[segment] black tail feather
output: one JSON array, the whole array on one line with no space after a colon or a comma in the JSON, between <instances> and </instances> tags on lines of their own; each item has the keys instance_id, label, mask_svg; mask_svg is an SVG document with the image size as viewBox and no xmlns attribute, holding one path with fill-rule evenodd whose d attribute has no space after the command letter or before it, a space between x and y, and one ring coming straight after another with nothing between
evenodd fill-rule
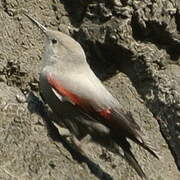
<instances>
[{"instance_id":1,"label":"black tail feather","mask_svg":"<svg viewBox=\"0 0 180 180\"><path fill-rule=\"evenodd\" d=\"M152 146L151 143L146 140L146 141L143 139L138 135L138 138L131 138L131 139L142 147L155 157L158 159L160 159L160 154L159 156L157 149L156 151L155 147Z\"/></svg>"},{"instance_id":2,"label":"black tail feather","mask_svg":"<svg viewBox=\"0 0 180 180\"><path fill-rule=\"evenodd\" d=\"M124 157L130 165L131 166L133 167L138 174L142 179L147 179L146 175L145 174L137 161L133 154L130 150L126 150L125 152L124 150Z\"/></svg>"},{"instance_id":3,"label":"black tail feather","mask_svg":"<svg viewBox=\"0 0 180 180\"><path fill-rule=\"evenodd\" d=\"M124 157L125 159L129 164L138 174L142 179L147 179L146 175L145 174L139 164L135 157L131 151L131 146L128 141L127 141L125 137L120 137L122 138L113 138L116 143L123 149L124 153Z\"/></svg>"},{"instance_id":4,"label":"black tail feather","mask_svg":"<svg viewBox=\"0 0 180 180\"><path fill-rule=\"evenodd\" d=\"M160 158L157 152L148 141L142 139L141 134L140 136L141 131L139 126L135 121L133 118L131 113L130 112L126 113L124 113L122 109L120 109L112 111L113 118L116 119L116 122L120 123L118 124L121 129L121 136L123 133L123 135L132 140L136 143L141 146L158 159L160 159ZM116 136L118 136L117 133Z\"/></svg>"}]
</instances>

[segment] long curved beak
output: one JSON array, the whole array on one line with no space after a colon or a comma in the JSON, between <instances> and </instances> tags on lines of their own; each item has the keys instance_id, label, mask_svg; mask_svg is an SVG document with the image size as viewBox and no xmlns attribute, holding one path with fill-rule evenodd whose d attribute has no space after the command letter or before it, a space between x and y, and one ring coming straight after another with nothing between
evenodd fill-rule
<instances>
[{"instance_id":1,"label":"long curved beak","mask_svg":"<svg viewBox=\"0 0 180 180\"><path fill-rule=\"evenodd\" d=\"M37 27L41 29L42 30L45 35L47 31L47 28L41 24L33 18L27 14L25 12L24 15L30 19L33 23L37 25Z\"/></svg>"}]
</instances>

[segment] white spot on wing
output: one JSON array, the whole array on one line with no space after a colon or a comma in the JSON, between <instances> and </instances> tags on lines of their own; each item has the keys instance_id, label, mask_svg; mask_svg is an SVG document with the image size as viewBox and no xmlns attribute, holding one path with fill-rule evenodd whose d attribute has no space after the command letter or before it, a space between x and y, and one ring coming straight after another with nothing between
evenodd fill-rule
<instances>
[{"instance_id":1,"label":"white spot on wing","mask_svg":"<svg viewBox=\"0 0 180 180\"><path fill-rule=\"evenodd\" d=\"M68 102L67 101L74 105L75 105L75 103L71 101L68 97L62 96L53 88L52 89L52 90L54 93L58 98L61 102L66 102L64 101Z\"/></svg>"},{"instance_id":2,"label":"white spot on wing","mask_svg":"<svg viewBox=\"0 0 180 180\"><path fill-rule=\"evenodd\" d=\"M54 93L58 98L58 100L59 98L62 103L63 101L63 96L61 96L53 87L52 90Z\"/></svg>"}]
</instances>

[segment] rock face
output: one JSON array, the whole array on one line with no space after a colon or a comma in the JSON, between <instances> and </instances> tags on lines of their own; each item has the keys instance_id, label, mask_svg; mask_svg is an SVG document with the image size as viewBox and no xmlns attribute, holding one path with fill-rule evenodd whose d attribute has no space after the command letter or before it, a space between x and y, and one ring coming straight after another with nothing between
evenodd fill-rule
<instances>
[{"instance_id":1,"label":"rock face","mask_svg":"<svg viewBox=\"0 0 180 180\"><path fill-rule=\"evenodd\" d=\"M109 179L126 179L130 180L140 179L131 167L120 157L95 144L89 144L87 150L89 159L78 154L60 135L56 127L47 119L42 111L43 106L38 94L38 75L44 38L41 32L21 13L25 9L30 15L49 28L60 30L74 37L84 48L88 61L95 72L113 94L117 97L124 107L132 112L133 116L140 125L147 138L160 150L161 160L157 160L132 143L134 153L149 179L180 180L180 156L180 0L147 0L143 1L133 0L99 0L87 1L79 0L72 1L68 0L27 1L19 0L1 0L0 5L0 118L0 179L6 180L13 179L60 179L64 180L69 179Z\"/></svg>"}]
</instances>

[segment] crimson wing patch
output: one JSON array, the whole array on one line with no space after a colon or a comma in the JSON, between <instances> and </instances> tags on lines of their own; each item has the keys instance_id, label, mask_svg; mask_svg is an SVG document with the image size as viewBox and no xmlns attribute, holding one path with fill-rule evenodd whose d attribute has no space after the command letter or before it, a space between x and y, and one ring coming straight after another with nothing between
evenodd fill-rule
<instances>
[{"instance_id":1,"label":"crimson wing patch","mask_svg":"<svg viewBox=\"0 0 180 180\"><path fill-rule=\"evenodd\" d=\"M89 105L85 99L81 98L77 95L68 90L69 89L64 88L62 84L57 80L56 79L54 76L49 74L47 77L48 82L52 87L52 88L56 90L56 92L70 101L71 103L79 106L83 109L87 111L92 111L92 107Z\"/></svg>"},{"instance_id":2,"label":"crimson wing patch","mask_svg":"<svg viewBox=\"0 0 180 180\"><path fill-rule=\"evenodd\" d=\"M84 99L73 93L67 89L63 87L63 85L59 82L61 81L56 80L56 78L51 74L50 73L47 77L48 82L52 87L52 88L56 90L56 92L62 96L67 98L72 104L78 105L83 109L87 111L91 111L91 112L95 111L97 113L102 117L106 119L111 119L111 109L106 109L98 110L98 111L93 108L92 105L89 104L86 99Z\"/></svg>"}]
</instances>

